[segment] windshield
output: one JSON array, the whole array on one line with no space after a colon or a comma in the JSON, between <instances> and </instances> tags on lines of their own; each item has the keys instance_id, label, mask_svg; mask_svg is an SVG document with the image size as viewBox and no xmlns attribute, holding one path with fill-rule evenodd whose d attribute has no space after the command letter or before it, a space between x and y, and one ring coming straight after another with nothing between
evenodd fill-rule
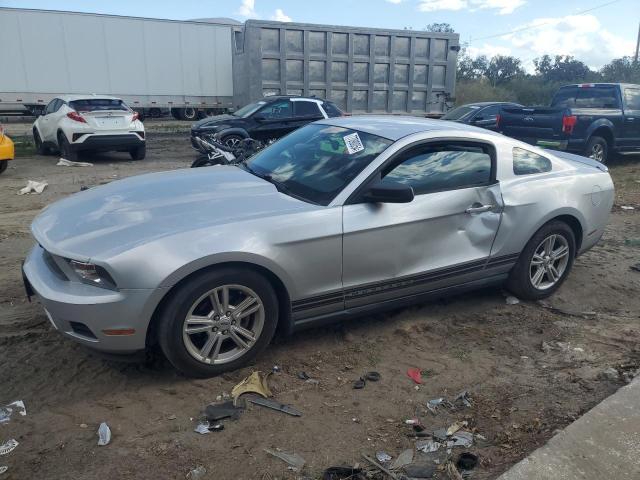
<instances>
[{"instance_id":1,"label":"windshield","mask_svg":"<svg viewBox=\"0 0 640 480\"><path fill-rule=\"evenodd\" d=\"M244 166L249 171L272 182L284 192L308 202L327 206L342 189L354 179L367 165L390 145L392 141L375 135L339 127L319 124L311 124L293 132L252 157Z\"/></svg>"},{"instance_id":2,"label":"windshield","mask_svg":"<svg viewBox=\"0 0 640 480\"><path fill-rule=\"evenodd\" d=\"M467 116L475 111L480 107L477 106L461 106L452 110L443 116L442 115L441 119L446 120L459 120Z\"/></svg>"},{"instance_id":3,"label":"windshield","mask_svg":"<svg viewBox=\"0 0 640 480\"><path fill-rule=\"evenodd\" d=\"M69 101L69 107L79 112L106 111L116 110L129 111L129 110L122 100L116 99L85 99L81 100Z\"/></svg>"},{"instance_id":4,"label":"windshield","mask_svg":"<svg viewBox=\"0 0 640 480\"><path fill-rule=\"evenodd\" d=\"M235 116L245 118L251 115L261 107L267 103L263 101L258 101L260 102L255 102L247 105L232 113Z\"/></svg>"}]
</instances>

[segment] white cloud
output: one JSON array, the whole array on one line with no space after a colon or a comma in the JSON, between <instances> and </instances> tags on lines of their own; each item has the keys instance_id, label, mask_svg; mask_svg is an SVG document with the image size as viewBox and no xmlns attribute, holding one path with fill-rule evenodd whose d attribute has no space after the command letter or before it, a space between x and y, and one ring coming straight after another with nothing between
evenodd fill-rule
<instances>
[{"instance_id":1,"label":"white cloud","mask_svg":"<svg viewBox=\"0 0 640 480\"><path fill-rule=\"evenodd\" d=\"M274 14L269 18L272 20L283 22L290 22L292 21L291 17L288 16L284 13L282 9L278 8L279 9L276 9Z\"/></svg>"},{"instance_id":2,"label":"white cloud","mask_svg":"<svg viewBox=\"0 0 640 480\"><path fill-rule=\"evenodd\" d=\"M475 58L476 57L483 55L487 56L489 59L494 56L499 55L508 56L513 54L511 48L505 46L486 44L479 46L471 46L467 48L468 55Z\"/></svg>"},{"instance_id":3,"label":"white cloud","mask_svg":"<svg viewBox=\"0 0 640 480\"><path fill-rule=\"evenodd\" d=\"M523 31L514 33L504 37L507 43L511 44L516 54L527 63L533 58L546 54L552 55L571 55L584 62L592 68L599 68L612 59L627 55L632 55L636 44L632 39L627 40L603 28L595 15L570 15L564 17L535 19L522 27L536 27Z\"/></svg>"},{"instance_id":4,"label":"white cloud","mask_svg":"<svg viewBox=\"0 0 640 480\"><path fill-rule=\"evenodd\" d=\"M456 11L465 9L470 11L474 11L482 9L486 9L497 10L499 15L504 15L512 13L513 11L526 3L526 0L419 0L418 9L425 12L448 10Z\"/></svg>"},{"instance_id":5,"label":"white cloud","mask_svg":"<svg viewBox=\"0 0 640 480\"><path fill-rule=\"evenodd\" d=\"M394 4L399 4L403 1L401 0L385 0L388 2Z\"/></svg>"},{"instance_id":6,"label":"white cloud","mask_svg":"<svg viewBox=\"0 0 640 480\"><path fill-rule=\"evenodd\" d=\"M237 12L238 15L249 18L258 18L259 16L255 10L255 0L242 0L241 4Z\"/></svg>"}]
</instances>

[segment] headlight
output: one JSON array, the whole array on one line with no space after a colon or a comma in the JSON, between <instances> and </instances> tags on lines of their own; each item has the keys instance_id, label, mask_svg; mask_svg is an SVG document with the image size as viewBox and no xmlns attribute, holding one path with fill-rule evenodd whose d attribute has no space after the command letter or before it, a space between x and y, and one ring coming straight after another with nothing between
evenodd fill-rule
<instances>
[{"instance_id":1,"label":"headlight","mask_svg":"<svg viewBox=\"0 0 640 480\"><path fill-rule=\"evenodd\" d=\"M69 265L81 279L85 283L110 289L115 289L116 287L115 283L107 271L102 267L90 263L86 263L73 260L69 260Z\"/></svg>"}]
</instances>

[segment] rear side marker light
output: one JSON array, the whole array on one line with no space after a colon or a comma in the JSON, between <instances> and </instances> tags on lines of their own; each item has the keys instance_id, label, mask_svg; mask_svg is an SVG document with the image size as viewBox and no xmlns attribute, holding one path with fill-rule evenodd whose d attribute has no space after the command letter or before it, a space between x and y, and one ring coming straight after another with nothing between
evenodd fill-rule
<instances>
[{"instance_id":1,"label":"rear side marker light","mask_svg":"<svg viewBox=\"0 0 640 480\"><path fill-rule=\"evenodd\" d=\"M571 135L577 122L577 117L574 115L565 115L562 119L562 132L568 135Z\"/></svg>"},{"instance_id":2,"label":"rear side marker light","mask_svg":"<svg viewBox=\"0 0 640 480\"><path fill-rule=\"evenodd\" d=\"M67 117L71 119L72 120L82 123L87 123L85 119L77 112L76 111L72 111L68 113L67 112Z\"/></svg>"},{"instance_id":3,"label":"rear side marker light","mask_svg":"<svg viewBox=\"0 0 640 480\"><path fill-rule=\"evenodd\" d=\"M102 330L102 334L109 336L127 336L135 334L135 329L129 328L127 329L106 329Z\"/></svg>"}]
</instances>

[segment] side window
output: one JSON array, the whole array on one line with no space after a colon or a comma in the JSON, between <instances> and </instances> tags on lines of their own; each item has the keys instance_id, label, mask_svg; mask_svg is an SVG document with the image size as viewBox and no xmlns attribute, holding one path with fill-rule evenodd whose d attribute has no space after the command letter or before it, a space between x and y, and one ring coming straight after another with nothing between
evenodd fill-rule
<instances>
[{"instance_id":1,"label":"side window","mask_svg":"<svg viewBox=\"0 0 640 480\"><path fill-rule=\"evenodd\" d=\"M339 117L343 115L343 113L335 104L331 102L325 101L322 106L325 111L329 117Z\"/></svg>"},{"instance_id":2,"label":"side window","mask_svg":"<svg viewBox=\"0 0 640 480\"><path fill-rule=\"evenodd\" d=\"M403 154L399 164L395 164L389 171L383 173L383 181L392 181L412 186L416 195L433 192L466 188L490 184L492 177L492 160L489 147L484 145L456 144L426 145L414 148Z\"/></svg>"},{"instance_id":3,"label":"side window","mask_svg":"<svg viewBox=\"0 0 640 480\"><path fill-rule=\"evenodd\" d=\"M625 102L627 109L634 110L640 110L640 89L636 88L626 88L625 91Z\"/></svg>"},{"instance_id":4,"label":"side window","mask_svg":"<svg viewBox=\"0 0 640 480\"><path fill-rule=\"evenodd\" d=\"M575 103L577 92L577 87L565 87L558 90L551 103L551 107L573 107Z\"/></svg>"},{"instance_id":5,"label":"side window","mask_svg":"<svg viewBox=\"0 0 640 480\"><path fill-rule=\"evenodd\" d=\"M55 106L54 107L54 112L56 112L63 106L65 102L60 99L57 99L57 102Z\"/></svg>"},{"instance_id":6,"label":"side window","mask_svg":"<svg viewBox=\"0 0 640 480\"><path fill-rule=\"evenodd\" d=\"M619 108L617 89L612 87L587 87L585 88L578 88L578 91L575 102L575 107L592 108Z\"/></svg>"},{"instance_id":7,"label":"side window","mask_svg":"<svg viewBox=\"0 0 640 480\"><path fill-rule=\"evenodd\" d=\"M54 99L50 102L49 103L45 109L45 114L50 114L56 111L59 99L55 98L57 99Z\"/></svg>"},{"instance_id":8,"label":"side window","mask_svg":"<svg viewBox=\"0 0 640 480\"><path fill-rule=\"evenodd\" d=\"M475 118L485 120L495 120L501 109L501 105L493 105L483 109L479 112L477 114Z\"/></svg>"},{"instance_id":9,"label":"side window","mask_svg":"<svg viewBox=\"0 0 640 480\"><path fill-rule=\"evenodd\" d=\"M515 175L525 175L548 172L552 170L552 165L550 160L545 157L521 148L515 147L513 150L513 171Z\"/></svg>"},{"instance_id":10,"label":"side window","mask_svg":"<svg viewBox=\"0 0 640 480\"><path fill-rule=\"evenodd\" d=\"M294 115L297 117L319 118L323 117L319 110L317 103L313 102L305 101L295 101L292 103L294 107Z\"/></svg>"},{"instance_id":11,"label":"side window","mask_svg":"<svg viewBox=\"0 0 640 480\"><path fill-rule=\"evenodd\" d=\"M259 113L268 119L281 119L288 118L292 117L291 104L290 100L279 100L269 104L259 111Z\"/></svg>"}]
</instances>

